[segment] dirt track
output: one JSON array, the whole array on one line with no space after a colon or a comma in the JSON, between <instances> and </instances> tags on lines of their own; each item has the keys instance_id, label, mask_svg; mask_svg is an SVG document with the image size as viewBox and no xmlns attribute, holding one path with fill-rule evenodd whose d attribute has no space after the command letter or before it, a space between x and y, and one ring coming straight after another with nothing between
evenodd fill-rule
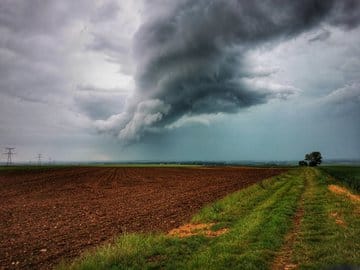
<instances>
[{"instance_id":1,"label":"dirt track","mask_svg":"<svg viewBox=\"0 0 360 270\"><path fill-rule=\"evenodd\" d=\"M48 269L63 259L76 257L84 250L109 240L123 232L148 231L167 231L184 223L200 208L206 204L260 180L285 171L280 169L232 168L106 168L90 167L88 168L72 168L41 171L26 171L0 172L0 269Z\"/></svg>"}]
</instances>

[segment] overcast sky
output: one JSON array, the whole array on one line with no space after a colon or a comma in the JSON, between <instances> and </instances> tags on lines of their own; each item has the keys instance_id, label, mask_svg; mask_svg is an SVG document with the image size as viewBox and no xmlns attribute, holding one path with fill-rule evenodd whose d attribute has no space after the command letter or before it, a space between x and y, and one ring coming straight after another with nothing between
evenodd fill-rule
<instances>
[{"instance_id":1,"label":"overcast sky","mask_svg":"<svg viewBox=\"0 0 360 270\"><path fill-rule=\"evenodd\" d=\"M0 147L16 147L15 161L35 161L38 153L43 154L44 160L66 161L123 160L301 160L306 152L317 150L326 158L360 159L360 2L356 0L306 0L292 1L278 0L256 1L234 0L128 0L79 0L75 1L15 0L0 0ZM0 161L4 161L7 156L2 155Z\"/></svg>"}]
</instances>

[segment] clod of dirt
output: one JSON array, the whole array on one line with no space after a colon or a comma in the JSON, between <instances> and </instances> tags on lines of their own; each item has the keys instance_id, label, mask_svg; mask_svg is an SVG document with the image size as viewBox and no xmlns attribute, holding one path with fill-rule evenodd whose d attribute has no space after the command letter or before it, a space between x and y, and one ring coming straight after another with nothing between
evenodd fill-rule
<instances>
[{"instance_id":1,"label":"clod of dirt","mask_svg":"<svg viewBox=\"0 0 360 270\"><path fill-rule=\"evenodd\" d=\"M186 224L177 228L173 229L167 234L171 236L176 236L182 238L189 237L195 235L203 235L209 237L215 237L221 235L225 233L229 230L228 228L224 228L214 231L210 229L216 223L207 223L193 224L189 223L191 224Z\"/></svg>"},{"instance_id":2,"label":"clod of dirt","mask_svg":"<svg viewBox=\"0 0 360 270\"><path fill-rule=\"evenodd\" d=\"M360 195L357 195L353 194L347 189L343 187L336 185L329 185L328 188L330 191L336 194L344 195L348 197L351 201L358 202L360 202Z\"/></svg>"},{"instance_id":3,"label":"clod of dirt","mask_svg":"<svg viewBox=\"0 0 360 270\"><path fill-rule=\"evenodd\" d=\"M330 216L335 219L335 223L341 226L345 226L344 227L347 225L345 221L338 215L340 214L336 212L332 212L331 211Z\"/></svg>"}]
</instances>

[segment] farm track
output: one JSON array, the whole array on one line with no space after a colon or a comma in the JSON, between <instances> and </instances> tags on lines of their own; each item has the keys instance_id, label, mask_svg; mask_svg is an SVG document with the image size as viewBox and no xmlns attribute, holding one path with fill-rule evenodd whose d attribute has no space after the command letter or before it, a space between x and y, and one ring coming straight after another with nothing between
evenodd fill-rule
<instances>
[{"instance_id":1,"label":"farm track","mask_svg":"<svg viewBox=\"0 0 360 270\"><path fill-rule=\"evenodd\" d=\"M216 167L209 168L98 168L94 167L84 168L55 169L43 171L25 171L0 172L0 269L49 269L62 259L76 257L83 251L106 241L111 241L114 236L127 232L167 231L180 225L189 220L192 215L203 206L228 194L257 182L285 171L281 169Z\"/></svg>"},{"instance_id":2,"label":"farm track","mask_svg":"<svg viewBox=\"0 0 360 270\"><path fill-rule=\"evenodd\" d=\"M296 241L298 237L298 234L300 230L301 222L304 216L304 206L305 194L310 184L310 176L302 174L300 176L302 177L305 185L300 197L297 208L295 214L293 218L293 222L291 230L285 235L284 242L275 259L271 268L273 270L286 270L297 269L298 265L293 262L293 249Z\"/></svg>"}]
</instances>

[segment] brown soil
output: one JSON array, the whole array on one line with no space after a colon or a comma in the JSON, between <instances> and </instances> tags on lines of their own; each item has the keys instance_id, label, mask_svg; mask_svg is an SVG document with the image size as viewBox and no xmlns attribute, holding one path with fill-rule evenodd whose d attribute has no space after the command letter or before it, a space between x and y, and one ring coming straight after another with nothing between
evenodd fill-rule
<instances>
[{"instance_id":1,"label":"brown soil","mask_svg":"<svg viewBox=\"0 0 360 270\"><path fill-rule=\"evenodd\" d=\"M94 167L84 168L72 168L37 171L0 171L0 269L49 269L63 259L73 258L89 248L111 240L115 236L125 232L168 231L179 226L188 220L201 207L230 193L268 177L281 173L283 169L235 168L218 167L210 168L98 168Z\"/></svg>"},{"instance_id":2,"label":"brown soil","mask_svg":"<svg viewBox=\"0 0 360 270\"><path fill-rule=\"evenodd\" d=\"M207 223L193 224L189 223L176 228L169 231L168 235L172 236L181 237L179 238L189 237L195 235L203 235L209 237L215 237L223 234L227 232L229 228L222 228L218 230L215 231L211 230L211 227L216 224L212 223Z\"/></svg>"},{"instance_id":3,"label":"brown soil","mask_svg":"<svg viewBox=\"0 0 360 270\"><path fill-rule=\"evenodd\" d=\"M331 191L336 194L344 195L348 197L351 201L358 202L360 202L360 195L357 195L353 194L347 189L343 187L336 185L329 185L328 188Z\"/></svg>"}]
</instances>

